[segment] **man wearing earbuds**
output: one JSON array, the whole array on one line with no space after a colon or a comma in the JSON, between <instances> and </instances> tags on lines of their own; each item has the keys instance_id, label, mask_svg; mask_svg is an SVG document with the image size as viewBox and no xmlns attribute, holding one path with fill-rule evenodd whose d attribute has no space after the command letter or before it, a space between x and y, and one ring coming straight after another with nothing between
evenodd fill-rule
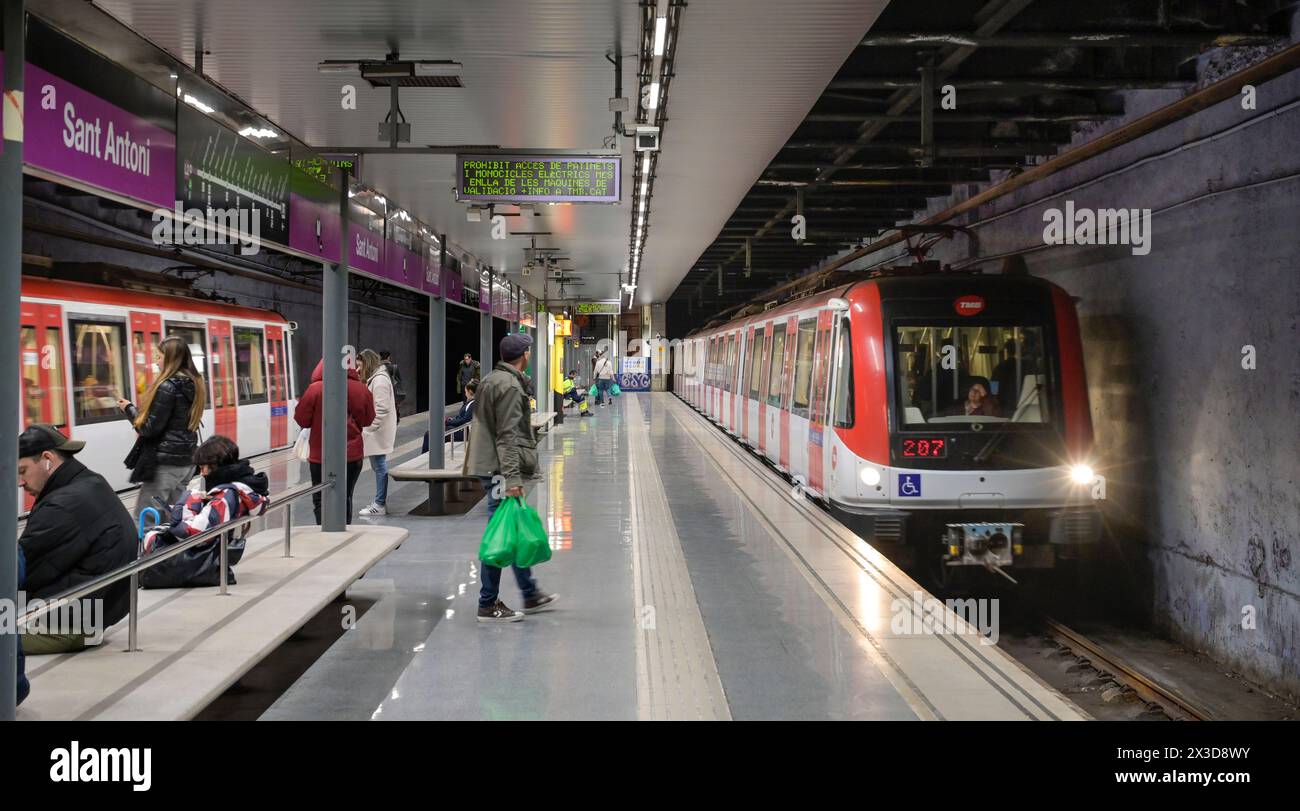
<instances>
[{"instance_id":1,"label":"man wearing earbuds","mask_svg":"<svg viewBox=\"0 0 1300 811\"><path fill-rule=\"evenodd\" d=\"M107 481L73 458L85 443L64 437L53 425L32 424L19 436L18 485L36 499L19 542L26 561L26 593L28 600L49 598L129 563L137 557L137 532L129 513ZM43 633L24 632L20 638L26 655L68 652L83 649L87 638L94 637L125 616L129 607L129 579L120 580L83 599L80 628L54 627ZM102 600L102 611L93 606L96 600ZM92 619L99 627L88 627Z\"/></svg>"}]
</instances>

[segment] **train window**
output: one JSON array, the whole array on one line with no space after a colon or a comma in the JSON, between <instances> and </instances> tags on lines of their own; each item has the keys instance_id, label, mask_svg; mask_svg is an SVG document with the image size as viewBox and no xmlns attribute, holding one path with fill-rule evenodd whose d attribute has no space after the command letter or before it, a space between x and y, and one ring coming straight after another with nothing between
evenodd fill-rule
<instances>
[{"instance_id":1,"label":"train window","mask_svg":"<svg viewBox=\"0 0 1300 811\"><path fill-rule=\"evenodd\" d=\"M736 347L736 338L734 334L727 337L727 351L726 364L723 383L724 389L729 392L733 390L732 382L734 377L733 371L735 367Z\"/></svg>"},{"instance_id":2,"label":"train window","mask_svg":"<svg viewBox=\"0 0 1300 811\"><path fill-rule=\"evenodd\" d=\"M78 424L83 425L125 419L126 415L117 405L118 398L127 398L131 393L128 375L126 329L124 323L70 319L69 323L72 330L72 371L74 411Z\"/></svg>"},{"instance_id":3,"label":"train window","mask_svg":"<svg viewBox=\"0 0 1300 811\"><path fill-rule=\"evenodd\" d=\"M760 396L762 350L764 335L764 328L760 328L754 332L753 348L748 380L749 395L751 399L758 400Z\"/></svg>"},{"instance_id":4,"label":"train window","mask_svg":"<svg viewBox=\"0 0 1300 811\"><path fill-rule=\"evenodd\" d=\"M835 396L834 418L836 427L851 428L854 422L854 379L852 365L852 345L849 319L845 316L841 321L834 358L835 370L834 386Z\"/></svg>"},{"instance_id":5,"label":"train window","mask_svg":"<svg viewBox=\"0 0 1300 811\"><path fill-rule=\"evenodd\" d=\"M783 368L785 355L785 336L786 328L784 324L777 324L774 329L769 376L768 404L779 407L781 404L782 384L784 380Z\"/></svg>"},{"instance_id":6,"label":"train window","mask_svg":"<svg viewBox=\"0 0 1300 811\"><path fill-rule=\"evenodd\" d=\"M235 352L238 401L240 405L263 403L267 402L267 374L262 330L249 327L235 327L233 331Z\"/></svg>"},{"instance_id":7,"label":"train window","mask_svg":"<svg viewBox=\"0 0 1300 811\"><path fill-rule=\"evenodd\" d=\"M45 422L60 426L68 424L65 408L64 375L62 364L61 330L56 327L44 327L45 346L39 344L36 328L22 327L20 332L23 399L26 418L25 424L36 422Z\"/></svg>"},{"instance_id":8,"label":"train window","mask_svg":"<svg viewBox=\"0 0 1300 811\"><path fill-rule=\"evenodd\" d=\"M1043 375L1046 369L1041 327L978 325L962 326L937 324L896 327L896 399L900 408L900 426L961 422L1013 422L1042 424L1050 421L1049 392Z\"/></svg>"},{"instance_id":9,"label":"train window","mask_svg":"<svg viewBox=\"0 0 1300 811\"><path fill-rule=\"evenodd\" d=\"M189 346L192 358L199 374L206 378L207 374L205 366L206 357L205 342L205 331L203 327L172 322L166 322L165 330L168 337L177 336L182 337Z\"/></svg>"},{"instance_id":10,"label":"train window","mask_svg":"<svg viewBox=\"0 0 1300 811\"><path fill-rule=\"evenodd\" d=\"M810 318L799 322L797 335L795 372L792 405L792 412L807 417L810 401L813 360L813 352L816 324L815 319Z\"/></svg>"}]
</instances>

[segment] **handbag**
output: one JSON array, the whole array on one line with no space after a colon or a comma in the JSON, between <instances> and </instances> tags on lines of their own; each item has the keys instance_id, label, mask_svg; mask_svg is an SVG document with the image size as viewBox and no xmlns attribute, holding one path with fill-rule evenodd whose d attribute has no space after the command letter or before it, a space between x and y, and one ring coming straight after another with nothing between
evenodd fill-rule
<instances>
[{"instance_id":1,"label":"handbag","mask_svg":"<svg viewBox=\"0 0 1300 811\"><path fill-rule=\"evenodd\" d=\"M305 462L309 461L310 451L310 428L305 428L300 431L294 445L294 455L301 461Z\"/></svg>"}]
</instances>

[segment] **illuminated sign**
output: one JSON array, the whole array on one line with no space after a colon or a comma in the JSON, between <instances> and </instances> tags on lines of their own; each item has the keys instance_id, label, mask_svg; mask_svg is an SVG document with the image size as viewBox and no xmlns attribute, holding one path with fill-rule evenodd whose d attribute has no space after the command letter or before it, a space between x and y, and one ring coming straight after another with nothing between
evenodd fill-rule
<instances>
[{"instance_id":1,"label":"illuminated sign","mask_svg":"<svg viewBox=\"0 0 1300 811\"><path fill-rule=\"evenodd\" d=\"M462 201L515 203L556 202L615 203L620 201L620 157L457 155L457 198Z\"/></svg>"},{"instance_id":2,"label":"illuminated sign","mask_svg":"<svg viewBox=\"0 0 1300 811\"><path fill-rule=\"evenodd\" d=\"M570 320L556 317L555 322L555 336L560 337L570 337L572 334L572 323Z\"/></svg>"},{"instance_id":3,"label":"illuminated sign","mask_svg":"<svg viewBox=\"0 0 1300 811\"><path fill-rule=\"evenodd\" d=\"M574 309L575 313L579 315L619 315L621 312L621 300L611 300L609 301L587 302L579 302L575 304Z\"/></svg>"},{"instance_id":4,"label":"illuminated sign","mask_svg":"<svg viewBox=\"0 0 1300 811\"><path fill-rule=\"evenodd\" d=\"M978 295L967 295L958 298L954 302L954 309L959 315L966 316L971 316L979 313L985 309L985 302L984 298Z\"/></svg>"},{"instance_id":5,"label":"illuminated sign","mask_svg":"<svg viewBox=\"0 0 1300 811\"><path fill-rule=\"evenodd\" d=\"M946 458L946 440L942 438L919 438L913 439L909 438L902 441L902 455L906 458Z\"/></svg>"},{"instance_id":6,"label":"illuminated sign","mask_svg":"<svg viewBox=\"0 0 1300 811\"><path fill-rule=\"evenodd\" d=\"M299 158L295 158L292 162L294 167L323 183L334 185L337 179L335 170L340 167L346 169L347 173L355 180L359 179L359 171L360 157L355 154L322 154Z\"/></svg>"}]
</instances>

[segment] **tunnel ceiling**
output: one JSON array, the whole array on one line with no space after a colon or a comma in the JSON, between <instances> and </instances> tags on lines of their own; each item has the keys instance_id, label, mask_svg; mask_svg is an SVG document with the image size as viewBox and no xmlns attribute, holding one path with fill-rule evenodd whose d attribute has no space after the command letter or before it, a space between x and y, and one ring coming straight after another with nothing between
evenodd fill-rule
<instances>
[{"instance_id":1,"label":"tunnel ceiling","mask_svg":"<svg viewBox=\"0 0 1300 811\"><path fill-rule=\"evenodd\" d=\"M1122 90L1187 90L1195 79L1195 56L1216 46L1246 47L1275 43L1271 29L1283 27L1284 2L1240 3L1114 0L948 0L920 3L895 0L885 9L751 187L717 229L713 241L697 254L671 299L677 322L687 330L848 248L863 245L926 206L927 198L948 197L960 184L987 181L992 170L1016 170L1054 155L1080 131L1123 114ZM922 71L933 66L935 106L930 147L922 143ZM806 242L797 245L790 229L800 198L808 232ZM941 108L943 85L955 88L955 109Z\"/></svg>"}]
</instances>

